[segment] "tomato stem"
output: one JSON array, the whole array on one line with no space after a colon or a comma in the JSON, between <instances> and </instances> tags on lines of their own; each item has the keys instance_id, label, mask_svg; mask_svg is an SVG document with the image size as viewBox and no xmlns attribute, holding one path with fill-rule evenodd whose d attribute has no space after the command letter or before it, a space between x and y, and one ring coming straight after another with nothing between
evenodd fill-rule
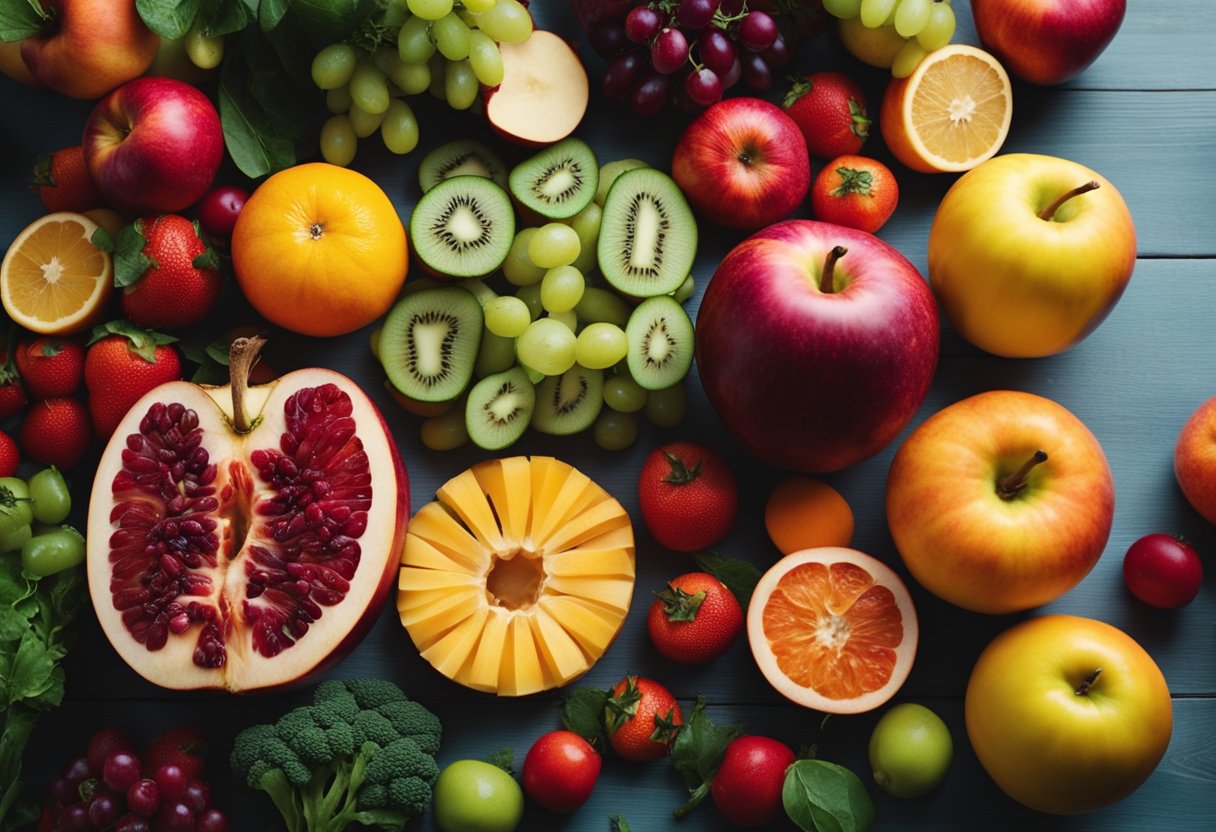
<instances>
[{"instance_id":1,"label":"tomato stem","mask_svg":"<svg viewBox=\"0 0 1216 832\"><path fill-rule=\"evenodd\" d=\"M842 246L836 245L827 255L820 278L819 289L822 293L829 294L834 293L834 271L836 262L846 254L848 249Z\"/></svg>"},{"instance_id":2,"label":"tomato stem","mask_svg":"<svg viewBox=\"0 0 1216 832\"><path fill-rule=\"evenodd\" d=\"M264 338L256 336L236 338L230 345L229 358L229 370L233 407L233 427L239 433L247 433L252 426L245 408L245 401L249 375L256 362L261 349L266 342Z\"/></svg>"},{"instance_id":3,"label":"tomato stem","mask_svg":"<svg viewBox=\"0 0 1216 832\"><path fill-rule=\"evenodd\" d=\"M1061 195L1038 214L1039 218L1045 221L1051 221L1056 213L1063 204L1075 197L1099 188L1100 184L1095 180L1091 180Z\"/></svg>"},{"instance_id":4,"label":"tomato stem","mask_svg":"<svg viewBox=\"0 0 1216 832\"><path fill-rule=\"evenodd\" d=\"M1099 667L1086 677L1076 689L1074 692L1077 696L1087 695L1103 670Z\"/></svg>"},{"instance_id":5,"label":"tomato stem","mask_svg":"<svg viewBox=\"0 0 1216 832\"><path fill-rule=\"evenodd\" d=\"M1047 453L1041 449L1035 451L1033 455L1016 470L998 481L996 488L997 495L1007 501L1017 496L1026 487L1026 479L1031 470L1048 459Z\"/></svg>"}]
</instances>

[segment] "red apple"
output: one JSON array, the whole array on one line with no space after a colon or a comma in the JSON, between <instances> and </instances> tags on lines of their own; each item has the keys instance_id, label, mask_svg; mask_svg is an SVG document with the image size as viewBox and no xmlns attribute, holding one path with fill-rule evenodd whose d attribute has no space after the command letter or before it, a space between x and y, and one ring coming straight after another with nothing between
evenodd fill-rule
<instances>
[{"instance_id":1,"label":"red apple","mask_svg":"<svg viewBox=\"0 0 1216 832\"><path fill-rule=\"evenodd\" d=\"M1201 404L1182 427L1175 446L1174 457L1175 475L1183 494L1194 509L1209 522L1216 523L1216 396Z\"/></svg>"},{"instance_id":2,"label":"red apple","mask_svg":"<svg viewBox=\"0 0 1216 832\"><path fill-rule=\"evenodd\" d=\"M1012 74L1034 84L1057 84L1069 79L1086 69L1102 52L1113 39L1123 20L1126 8L1126 0L972 0L971 5L976 29L984 47L993 53Z\"/></svg>"},{"instance_id":3,"label":"red apple","mask_svg":"<svg viewBox=\"0 0 1216 832\"><path fill-rule=\"evenodd\" d=\"M916 268L895 249L866 232L814 221L794 220L772 225L736 246L722 261L708 285L697 317L695 353L701 380L711 402L734 437L757 458L775 466L809 472L837 471L875 454L895 438L912 417L928 391L939 353L939 322L932 294Z\"/></svg>"},{"instance_id":4,"label":"red apple","mask_svg":"<svg viewBox=\"0 0 1216 832\"><path fill-rule=\"evenodd\" d=\"M711 222L732 228L755 230L787 216L806 198L810 184L810 163L805 140L797 124L777 106L757 98L733 98L714 104L689 124L676 146L672 163L672 175L695 209Z\"/></svg>"},{"instance_id":5,"label":"red apple","mask_svg":"<svg viewBox=\"0 0 1216 832\"><path fill-rule=\"evenodd\" d=\"M100 101L85 126L83 144L87 168L104 196L114 206L126 214L176 212L192 204L208 190L224 154L223 136L219 116L208 98L195 87L173 79L145 77L127 83Z\"/></svg>"}]
</instances>

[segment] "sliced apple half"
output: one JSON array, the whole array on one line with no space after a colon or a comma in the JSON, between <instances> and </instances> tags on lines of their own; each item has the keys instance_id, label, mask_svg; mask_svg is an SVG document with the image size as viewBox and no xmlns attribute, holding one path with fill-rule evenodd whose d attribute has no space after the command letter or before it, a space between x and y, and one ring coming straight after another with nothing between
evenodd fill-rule
<instances>
[{"instance_id":1,"label":"sliced apple half","mask_svg":"<svg viewBox=\"0 0 1216 832\"><path fill-rule=\"evenodd\" d=\"M589 100L589 82L587 73L576 53L565 39L549 31L535 30L524 43L500 45L504 69L502 84L485 92L485 109L487 118L494 130L508 140L531 146L543 146L559 141L574 131L586 112Z\"/></svg>"}]
</instances>

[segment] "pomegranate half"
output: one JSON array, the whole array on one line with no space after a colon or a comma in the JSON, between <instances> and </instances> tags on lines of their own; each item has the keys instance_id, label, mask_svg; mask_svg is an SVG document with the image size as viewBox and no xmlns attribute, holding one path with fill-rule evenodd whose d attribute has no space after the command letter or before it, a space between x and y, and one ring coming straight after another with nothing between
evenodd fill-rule
<instances>
[{"instance_id":1,"label":"pomegranate half","mask_svg":"<svg viewBox=\"0 0 1216 832\"><path fill-rule=\"evenodd\" d=\"M397 568L408 519L408 478L394 442L374 404L351 379L326 369L295 370L263 386L245 386L261 339L237 339L230 363L232 384L212 387L177 381L154 388L130 409L107 445L96 474L89 511L87 568L90 591L99 622L114 648L135 671L153 683L173 689L217 688L247 692L301 683L333 666L363 637L386 602Z\"/></svg>"}]
</instances>

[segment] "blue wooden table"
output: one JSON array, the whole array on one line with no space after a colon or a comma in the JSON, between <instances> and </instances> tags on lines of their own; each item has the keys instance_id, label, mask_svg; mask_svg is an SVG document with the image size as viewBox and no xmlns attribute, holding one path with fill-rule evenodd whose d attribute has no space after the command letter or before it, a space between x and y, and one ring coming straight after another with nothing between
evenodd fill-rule
<instances>
[{"instance_id":1,"label":"blue wooden table","mask_svg":"<svg viewBox=\"0 0 1216 832\"><path fill-rule=\"evenodd\" d=\"M877 714L831 718L787 704L761 679L743 639L710 666L688 669L664 664L649 643L643 618L653 590L692 566L687 558L664 550L648 537L636 511L636 475L646 454L663 440L687 436L724 452L744 485L738 522L721 550L766 568L778 555L762 529L763 500L784 474L752 462L727 436L694 378L690 383L690 414L683 427L666 432L647 426L627 453L604 453L586 436L557 440L528 435L512 452L555 454L582 469L616 495L636 519L638 576L633 609L619 639L583 682L608 687L629 671L656 677L686 703L705 693L714 719L746 722L749 730L799 746L817 743L820 756L850 766L864 778L877 804L876 829L1209 830L1216 824L1216 530L1189 508L1173 480L1172 449L1180 426L1199 403L1216 392L1216 235L1216 59L1216 17L1208 0L1175 0L1169 3L1132 2L1119 36L1092 68L1061 88L1043 89L1015 83L1013 128L1003 150L1045 153L1070 158L1100 171L1121 190L1135 218L1140 256L1129 288L1110 318L1080 346L1055 358L1016 362L981 354L945 326L938 376L912 426L951 402L987 389L1030 390L1064 403L1092 429L1108 455L1118 493L1113 532L1100 563L1080 585L1044 610L1101 618L1127 631L1151 653L1164 672L1173 695L1175 726L1169 751L1143 788L1113 807L1085 816L1059 819L1027 811L1004 796L983 771L967 743L961 700L973 661L992 637L1024 616L987 617L963 612L925 593L906 575L886 528L883 506L885 476L897 443L864 464L828 478L850 501L858 523L854 545L894 566L909 580L921 618L921 644L914 670L896 701L922 702L943 716L954 735L956 759L941 789L906 802L884 796L870 779L865 747ZM229 811L238 832L275 827L269 800L230 779L225 758L236 732L307 701L308 691L256 698L169 693L148 685L117 658L89 615L68 666L68 700L36 733L27 755L26 782L41 785L105 723L120 724L144 740L179 722L201 723L210 731L214 754L208 770L217 802ZM512 746L521 758L536 737L558 726L559 692L510 701L474 693L443 679L419 658L390 606L361 647L333 672L335 676L377 675L391 680L441 715L446 729L440 764ZM35 197L21 189L38 154L77 142L90 105L32 91L0 78L0 241L6 242L43 211ZM417 420L389 401L364 332L321 343L273 330L268 358L281 371L319 362L359 379L385 411L409 469L415 511L444 480L491 454L471 448L440 454L420 446ZM666 762L638 766L609 758L591 801L576 814L559 818L529 807L522 829L606 830L609 814L624 813L637 832L676 828L669 811L684 800L683 783ZM1178 612L1155 611L1135 601L1122 585L1121 558L1132 540L1153 531L1184 533L1196 544L1208 569L1198 600ZM597 103L579 130L603 160L635 156L665 168L683 122L674 115L639 124L626 109ZM925 271L926 242L934 208L955 177L916 175L893 163L876 136L865 149L893 165L902 191L898 211L880 234ZM416 155L398 160L368 140L354 166L378 180L406 218L417 196ZM861 78L875 110L888 74L853 62L827 37L804 48L798 69L843 68ZM489 137L475 117L423 106L423 148L457 136ZM742 234L706 232L694 272L700 294L719 260ZM562 0L533 2L539 24L579 39L572 15ZM715 831L730 828L708 802L677 828ZM966 4L959 2L959 41L977 43ZM76 473L75 491L82 502L92 479L88 466ZM236 318L253 320L232 291ZM435 829L429 816L412 823L412 829Z\"/></svg>"}]
</instances>

